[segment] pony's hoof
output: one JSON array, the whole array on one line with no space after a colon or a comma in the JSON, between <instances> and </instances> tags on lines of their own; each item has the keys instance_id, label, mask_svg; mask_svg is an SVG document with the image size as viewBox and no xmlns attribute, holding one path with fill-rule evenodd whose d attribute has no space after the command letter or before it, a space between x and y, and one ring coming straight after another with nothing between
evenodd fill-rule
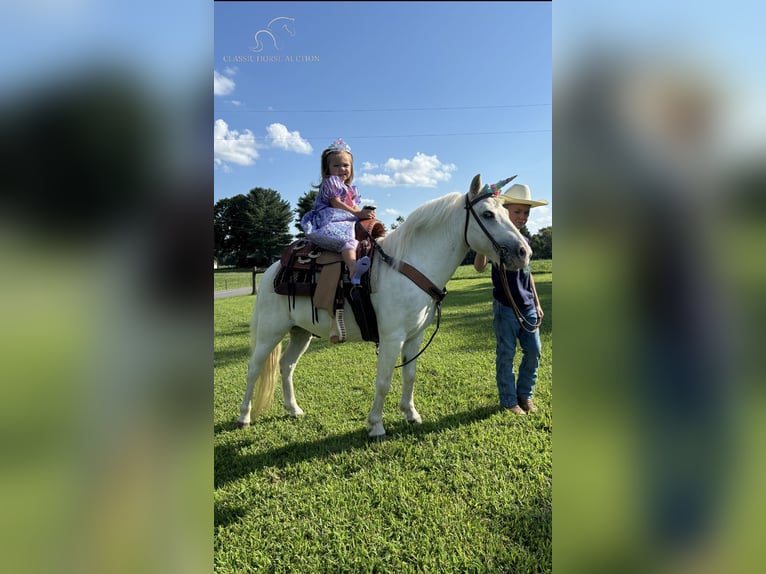
<instances>
[{"instance_id":1,"label":"pony's hoof","mask_svg":"<svg viewBox=\"0 0 766 574\"><path fill-rule=\"evenodd\" d=\"M250 427L250 423L248 422L244 422L238 421L237 424L237 428L240 429L245 429Z\"/></svg>"},{"instance_id":2,"label":"pony's hoof","mask_svg":"<svg viewBox=\"0 0 766 574\"><path fill-rule=\"evenodd\" d=\"M405 419L408 423L413 424L421 424L422 420L421 415L413 408L410 409L406 408L401 408Z\"/></svg>"},{"instance_id":3,"label":"pony's hoof","mask_svg":"<svg viewBox=\"0 0 766 574\"><path fill-rule=\"evenodd\" d=\"M384 428L381 423L377 423L369 426L369 432L368 434L370 439L375 439L381 437L385 437L386 433Z\"/></svg>"},{"instance_id":4,"label":"pony's hoof","mask_svg":"<svg viewBox=\"0 0 766 574\"><path fill-rule=\"evenodd\" d=\"M291 408L285 407L285 409L290 418L294 420L305 415L304 411L301 408L296 406L297 407Z\"/></svg>"}]
</instances>

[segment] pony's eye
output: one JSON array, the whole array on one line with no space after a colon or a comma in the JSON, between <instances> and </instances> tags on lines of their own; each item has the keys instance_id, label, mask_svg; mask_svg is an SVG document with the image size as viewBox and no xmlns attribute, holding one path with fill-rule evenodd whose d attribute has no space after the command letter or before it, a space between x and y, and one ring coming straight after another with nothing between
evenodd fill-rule
<instances>
[{"instance_id":1,"label":"pony's eye","mask_svg":"<svg viewBox=\"0 0 766 574\"><path fill-rule=\"evenodd\" d=\"M495 217L494 213L491 211L486 211L482 213L482 218L490 220L495 218Z\"/></svg>"}]
</instances>

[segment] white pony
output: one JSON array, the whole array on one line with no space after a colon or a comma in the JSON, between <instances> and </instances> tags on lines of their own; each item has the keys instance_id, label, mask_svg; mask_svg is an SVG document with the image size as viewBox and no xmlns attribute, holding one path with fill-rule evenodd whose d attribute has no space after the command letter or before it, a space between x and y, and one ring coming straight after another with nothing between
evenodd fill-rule
<instances>
[{"instance_id":1,"label":"white pony","mask_svg":"<svg viewBox=\"0 0 766 574\"><path fill-rule=\"evenodd\" d=\"M467 195L454 193L432 200L413 211L405 222L378 241L382 251L394 259L390 265L381 257L375 256L370 279L372 287L371 301L377 315L379 346L374 400L367 421L369 437L380 437L386 434L382 421L384 402L389 389L398 357L405 363L402 373L403 384L400 408L410 423L421 423L421 418L413 402L416 361L406 362L417 355L426 328L433 320L438 300L401 272L408 264L426 277L441 292L470 249L487 256L490 261L505 264L508 269L518 269L529 262L530 249L495 195L500 191L494 186L482 186L480 175L475 175ZM329 338L335 322L327 311L321 310L312 322L313 309L310 297L296 297L294 309L285 296L274 293L273 283L280 266L277 261L263 275L251 323L253 350L248 366L246 391L240 409L239 428L248 427L251 421L251 402L257 416L271 404L276 379L281 369L284 407L292 417L304 414L295 399L292 377L297 363L310 344L312 335ZM362 341L362 335L347 301L345 311L347 341ZM283 355L281 341L289 331L289 343Z\"/></svg>"}]
</instances>

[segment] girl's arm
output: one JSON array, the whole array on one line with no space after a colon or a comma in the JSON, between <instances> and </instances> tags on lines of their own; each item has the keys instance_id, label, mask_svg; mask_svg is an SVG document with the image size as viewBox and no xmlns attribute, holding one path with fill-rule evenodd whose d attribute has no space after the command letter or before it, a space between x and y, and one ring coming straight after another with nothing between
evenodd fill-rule
<instances>
[{"instance_id":1,"label":"girl's arm","mask_svg":"<svg viewBox=\"0 0 766 574\"><path fill-rule=\"evenodd\" d=\"M371 214L374 211L369 209L364 208L362 209L355 208L347 205L337 197L332 197L329 202L332 207L338 209L344 210L349 212L356 216L359 220L367 219L371 218Z\"/></svg>"}]
</instances>

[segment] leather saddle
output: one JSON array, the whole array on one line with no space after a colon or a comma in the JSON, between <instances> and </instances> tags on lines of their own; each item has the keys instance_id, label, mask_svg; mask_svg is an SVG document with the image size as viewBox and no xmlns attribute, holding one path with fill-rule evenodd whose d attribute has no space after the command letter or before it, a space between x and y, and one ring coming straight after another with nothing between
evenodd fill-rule
<instances>
[{"instance_id":1,"label":"leather saddle","mask_svg":"<svg viewBox=\"0 0 766 574\"><path fill-rule=\"evenodd\" d=\"M342 308L347 297L350 301L365 340L377 340L377 325L369 299L370 289L369 272L362 277L361 285L352 287L341 254L336 252L325 250L305 239L299 239L290 244L283 252L280 259L280 268L274 280L275 293L291 297L294 307L296 296L306 296L311 298L315 317L318 309L326 309L333 317L337 309ZM374 218L357 222L356 237L359 242L357 250L357 260L365 255L371 258L371 267L374 263L374 251L370 237L377 239L385 235L385 226ZM355 305L359 306L360 316Z\"/></svg>"}]
</instances>

